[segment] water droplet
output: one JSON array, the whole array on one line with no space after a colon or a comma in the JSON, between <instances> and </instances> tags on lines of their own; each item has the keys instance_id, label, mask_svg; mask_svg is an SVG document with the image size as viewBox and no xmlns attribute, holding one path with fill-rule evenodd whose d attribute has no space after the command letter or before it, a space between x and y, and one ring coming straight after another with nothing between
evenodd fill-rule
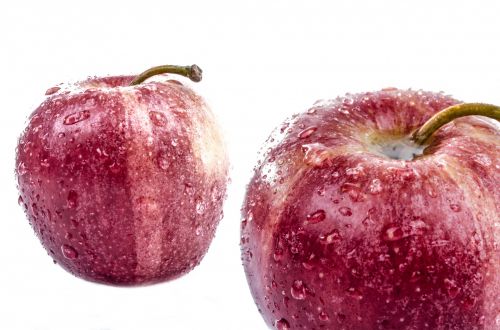
<instances>
[{"instance_id":1,"label":"water droplet","mask_svg":"<svg viewBox=\"0 0 500 330\"><path fill-rule=\"evenodd\" d=\"M64 125L72 125L87 119L90 117L90 112L87 110L83 110L66 116L63 122Z\"/></svg>"},{"instance_id":2,"label":"water droplet","mask_svg":"<svg viewBox=\"0 0 500 330\"><path fill-rule=\"evenodd\" d=\"M461 290L460 289L454 281L447 278L445 278L444 281L445 286L447 290L449 297L453 299L457 297Z\"/></svg>"},{"instance_id":3,"label":"water droplet","mask_svg":"<svg viewBox=\"0 0 500 330\"><path fill-rule=\"evenodd\" d=\"M348 207L342 207L340 208L339 209L339 213L343 215L344 216L351 216L352 214L352 210Z\"/></svg>"},{"instance_id":4,"label":"water droplet","mask_svg":"<svg viewBox=\"0 0 500 330\"><path fill-rule=\"evenodd\" d=\"M73 237L73 235L69 232L68 231L65 235L65 239L67 240L71 240Z\"/></svg>"},{"instance_id":5,"label":"water droplet","mask_svg":"<svg viewBox=\"0 0 500 330\"><path fill-rule=\"evenodd\" d=\"M431 246L436 247L440 247L445 246L450 242L447 240L436 240L431 242Z\"/></svg>"},{"instance_id":6,"label":"water droplet","mask_svg":"<svg viewBox=\"0 0 500 330\"><path fill-rule=\"evenodd\" d=\"M74 208L78 206L78 195L75 190L70 190L68 194L67 200L67 204L68 208Z\"/></svg>"},{"instance_id":7,"label":"water droplet","mask_svg":"<svg viewBox=\"0 0 500 330\"><path fill-rule=\"evenodd\" d=\"M275 325L276 329L281 330L289 330L290 328L289 322L285 319L283 317L282 319L276 320Z\"/></svg>"},{"instance_id":8,"label":"water droplet","mask_svg":"<svg viewBox=\"0 0 500 330\"><path fill-rule=\"evenodd\" d=\"M312 270L315 266L315 254L313 253L312 252L308 259L303 262L302 261L302 266L307 270Z\"/></svg>"},{"instance_id":9,"label":"water droplet","mask_svg":"<svg viewBox=\"0 0 500 330\"><path fill-rule=\"evenodd\" d=\"M298 134L298 138L304 139L312 135L317 129L318 128L313 126L308 128L307 128L302 131Z\"/></svg>"},{"instance_id":10,"label":"water droplet","mask_svg":"<svg viewBox=\"0 0 500 330\"><path fill-rule=\"evenodd\" d=\"M403 230L398 226L392 226L394 227L390 227L385 231L383 239L387 241L396 241L402 239L404 235Z\"/></svg>"},{"instance_id":11,"label":"water droplet","mask_svg":"<svg viewBox=\"0 0 500 330\"><path fill-rule=\"evenodd\" d=\"M327 313L323 311L321 311L318 316L319 320L325 322L329 320L329 317Z\"/></svg>"},{"instance_id":12,"label":"water droplet","mask_svg":"<svg viewBox=\"0 0 500 330\"><path fill-rule=\"evenodd\" d=\"M433 188L429 188L428 193L430 197L435 198L437 197L437 193L436 192Z\"/></svg>"},{"instance_id":13,"label":"water droplet","mask_svg":"<svg viewBox=\"0 0 500 330\"><path fill-rule=\"evenodd\" d=\"M323 221L326 217L326 214L324 210L318 210L306 216L306 224L316 224Z\"/></svg>"},{"instance_id":14,"label":"water droplet","mask_svg":"<svg viewBox=\"0 0 500 330\"><path fill-rule=\"evenodd\" d=\"M57 86L53 86L55 87L52 87L46 90L45 95L51 95L59 91L60 89L61 88Z\"/></svg>"},{"instance_id":15,"label":"water droplet","mask_svg":"<svg viewBox=\"0 0 500 330\"><path fill-rule=\"evenodd\" d=\"M411 229L410 230L410 234L413 235L423 235L428 231L429 227L429 225L422 220L420 219L416 219L411 221L410 221L409 225Z\"/></svg>"},{"instance_id":16,"label":"water droplet","mask_svg":"<svg viewBox=\"0 0 500 330\"><path fill-rule=\"evenodd\" d=\"M302 145L302 150L304 153L304 162L308 165L316 167L320 167L324 165L329 163L329 162L334 156L334 150L331 148L329 148L324 145L320 143L314 143L310 144Z\"/></svg>"},{"instance_id":17,"label":"water droplet","mask_svg":"<svg viewBox=\"0 0 500 330\"><path fill-rule=\"evenodd\" d=\"M170 163L169 158L167 154L163 152L160 152L157 157L157 163L159 167L163 170L167 170L169 167Z\"/></svg>"},{"instance_id":18,"label":"water droplet","mask_svg":"<svg viewBox=\"0 0 500 330\"><path fill-rule=\"evenodd\" d=\"M294 299L299 300L304 300L306 297L306 289L302 281L300 280L295 280L292 286L291 287L291 295Z\"/></svg>"},{"instance_id":19,"label":"water droplet","mask_svg":"<svg viewBox=\"0 0 500 330\"><path fill-rule=\"evenodd\" d=\"M382 190L382 185L380 179L376 178L377 179L373 179L369 187L369 191L370 193L376 195L374 194L379 194Z\"/></svg>"},{"instance_id":20,"label":"water droplet","mask_svg":"<svg viewBox=\"0 0 500 330\"><path fill-rule=\"evenodd\" d=\"M60 138L64 138L65 137L65 133L64 132L60 132L60 134L59 132L57 136Z\"/></svg>"},{"instance_id":21,"label":"water droplet","mask_svg":"<svg viewBox=\"0 0 500 330\"><path fill-rule=\"evenodd\" d=\"M410 282L413 283L414 283L420 280L422 275L420 271L417 270L417 271L412 272L410 279Z\"/></svg>"},{"instance_id":22,"label":"water droplet","mask_svg":"<svg viewBox=\"0 0 500 330\"><path fill-rule=\"evenodd\" d=\"M167 123L167 119L165 115L165 114L162 113L157 111L150 111L149 114L149 116L151 120L153 123L154 124L158 126L165 126Z\"/></svg>"},{"instance_id":23,"label":"water droplet","mask_svg":"<svg viewBox=\"0 0 500 330\"><path fill-rule=\"evenodd\" d=\"M252 259L253 257L253 253L249 250L248 250L244 253L248 256L248 260Z\"/></svg>"},{"instance_id":24,"label":"water droplet","mask_svg":"<svg viewBox=\"0 0 500 330\"><path fill-rule=\"evenodd\" d=\"M18 198L18 203L20 206L24 206L24 201L22 197L20 195Z\"/></svg>"},{"instance_id":25,"label":"water droplet","mask_svg":"<svg viewBox=\"0 0 500 330\"><path fill-rule=\"evenodd\" d=\"M312 270L314 267L314 262L313 264L312 260L310 260L302 262L302 267L303 265L304 269L308 270Z\"/></svg>"},{"instance_id":26,"label":"water droplet","mask_svg":"<svg viewBox=\"0 0 500 330\"><path fill-rule=\"evenodd\" d=\"M360 291L353 287L350 287L347 291L348 295L353 298L357 300L362 300L363 298L363 296Z\"/></svg>"},{"instance_id":27,"label":"water droplet","mask_svg":"<svg viewBox=\"0 0 500 330\"><path fill-rule=\"evenodd\" d=\"M40 162L40 166L44 167L48 168L46 167L50 167L50 165L49 160L45 158L46 159L44 159Z\"/></svg>"},{"instance_id":28,"label":"water droplet","mask_svg":"<svg viewBox=\"0 0 500 330\"><path fill-rule=\"evenodd\" d=\"M342 193L347 193L352 201L357 202L364 201L366 196L366 195L361 192L360 190L361 188L356 184L347 182L342 185L340 189Z\"/></svg>"},{"instance_id":29,"label":"water droplet","mask_svg":"<svg viewBox=\"0 0 500 330\"><path fill-rule=\"evenodd\" d=\"M24 162L20 162L18 165L17 171L19 176L21 176L27 173L27 169L25 164Z\"/></svg>"},{"instance_id":30,"label":"water droplet","mask_svg":"<svg viewBox=\"0 0 500 330\"><path fill-rule=\"evenodd\" d=\"M72 246L65 244L61 246L61 250L63 254L64 257L71 260L71 259L75 259L78 257L78 253L77 252Z\"/></svg>"},{"instance_id":31,"label":"water droplet","mask_svg":"<svg viewBox=\"0 0 500 330\"><path fill-rule=\"evenodd\" d=\"M273 254L273 257L276 262L280 261L283 257L283 249L279 248L276 248Z\"/></svg>"},{"instance_id":32,"label":"water droplet","mask_svg":"<svg viewBox=\"0 0 500 330\"><path fill-rule=\"evenodd\" d=\"M198 200L196 203L196 213L201 215L202 214L203 214L205 210L205 206L202 200Z\"/></svg>"},{"instance_id":33,"label":"water droplet","mask_svg":"<svg viewBox=\"0 0 500 330\"><path fill-rule=\"evenodd\" d=\"M115 162L114 162L109 166L109 170L113 173L116 174L120 172L120 166Z\"/></svg>"},{"instance_id":34,"label":"water droplet","mask_svg":"<svg viewBox=\"0 0 500 330\"><path fill-rule=\"evenodd\" d=\"M202 226L200 226L202 225L198 226L195 228L195 232L196 236L200 236L202 233Z\"/></svg>"},{"instance_id":35,"label":"water droplet","mask_svg":"<svg viewBox=\"0 0 500 330\"><path fill-rule=\"evenodd\" d=\"M460 212L461 210L461 209L460 205L456 204L450 204L450 209L455 212Z\"/></svg>"},{"instance_id":36,"label":"water droplet","mask_svg":"<svg viewBox=\"0 0 500 330\"><path fill-rule=\"evenodd\" d=\"M319 236L320 242L324 244L330 244L335 242L341 240L341 236L338 230L336 229L334 229L334 230L327 234Z\"/></svg>"},{"instance_id":37,"label":"water droplet","mask_svg":"<svg viewBox=\"0 0 500 330\"><path fill-rule=\"evenodd\" d=\"M343 99L342 104L348 106L353 105L354 103L354 99L348 95L345 95L347 96Z\"/></svg>"}]
</instances>

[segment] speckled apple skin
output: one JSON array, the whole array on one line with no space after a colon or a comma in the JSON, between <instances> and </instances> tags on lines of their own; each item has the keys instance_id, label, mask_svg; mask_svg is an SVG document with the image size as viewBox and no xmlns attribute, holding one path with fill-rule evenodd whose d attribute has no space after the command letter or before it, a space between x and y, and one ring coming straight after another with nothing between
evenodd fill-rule
<instances>
[{"instance_id":1,"label":"speckled apple skin","mask_svg":"<svg viewBox=\"0 0 500 330\"><path fill-rule=\"evenodd\" d=\"M128 87L133 78L124 76L91 79L74 84L56 86L47 91L48 97L31 115L28 126L20 138L17 151L16 168L21 204L25 209L29 222L45 248L56 262L71 273L86 280L115 285L151 284L176 278L186 273L198 265L208 249L222 215L228 172L228 161L222 136L211 112L203 100L190 89L165 74L155 80Z\"/></svg>"},{"instance_id":2,"label":"speckled apple skin","mask_svg":"<svg viewBox=\"0 0 500 330\"><path fill-rule=\"evenodd\" d=\"M243 263L250 289L259 310L269 327L280 329L344 329L361 330L384 329L500 329L500 228L499 224L500 204L500 136L498 122L481 117L463 117L441 128L433 137L423 155L411 161L391 159L373 150L374 140L408 135L438 111L458 102L445 95L419 91L388 89L376 92L350 95L330 101L317 102L308 112L293 117L270 137L248 188L242 212L241 248Z\"/></svg>"}]
</instances>

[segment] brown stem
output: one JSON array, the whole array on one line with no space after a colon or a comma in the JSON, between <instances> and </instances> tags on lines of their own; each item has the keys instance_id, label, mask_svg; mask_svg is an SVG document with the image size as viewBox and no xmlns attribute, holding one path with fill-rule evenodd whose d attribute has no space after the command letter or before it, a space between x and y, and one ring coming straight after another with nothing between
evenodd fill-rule
<instances>
[{"instance_id":1,"label":"brown stem","mask_svg":"<svg viewBox=\"0 0 500 330\"><path fill-rule=\"evenodd\" d=\"M139 84L151 77L159 74L168 73L176 74L181 75L187 77L193 81L197 82L201 81L202 77L202 72L201 68L194 64L190 66L183 66L167 65L157 66L149 69L136 76L130 84L131 86Z\"/></svg>"},{"instance_id":2,"label":"brown stem","mask_svg":"<svg viewBox=\"0 0 500 330\"><path fill-rule=\"evenodd\" d=\"M495 119L500 121L500 107L494 105L478 103L463 103L465 104L460 104L449 107L437 113L433 116L419 129L413 133L412 140L419 145L424 145L433 134L441 127L457 118L465 116L476 115L484 116Z\"/></svg>"}]
</instances>

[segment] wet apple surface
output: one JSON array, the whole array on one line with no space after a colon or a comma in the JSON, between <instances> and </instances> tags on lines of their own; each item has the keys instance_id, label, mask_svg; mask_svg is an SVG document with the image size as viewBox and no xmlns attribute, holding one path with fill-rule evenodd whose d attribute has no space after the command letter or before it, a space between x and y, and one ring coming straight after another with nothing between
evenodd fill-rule
<instances>
[{"instance_id":1,"label":"wet apple surface","mask_svg":"<svg viewBox=\"0 0 500 330\"><path fill-rule=\"evenodd\" d=\"M228 166L224 143L211 112L201 97L168 74L134 86L129 86L134 77L125 76L89 79L79 83L58 86L47 91L48 97L30 117L28 126L19 141L16 163L20 195L19 201L24 207L33 228L44 246L55 261L73 274L91 281L117 285L149 284L176 278L192 269L201 261L209 246L222 215L222 206L226 189Z\"/></svg>"},{"instance_id":2,"label":"wet apple surface","mask_svg":"<svg viewBox=\"0 0 500 330\"><path fill-rule=\"evenodd\" d=\"M500 168L499 156L500 142L499 125L492 119L475 116L459 118L441 128L422 146L410 141L409 136L433 115L459 102L447 96L430 92L389 89L377 92L352 95L315 104L308 112L293 117L271 135L250 183L242 211L241 249L243 262L252 295L267 324L275 329L494 329L500 321L498 296L500 288L499 242Z\"/></svg>"}]
</instances>

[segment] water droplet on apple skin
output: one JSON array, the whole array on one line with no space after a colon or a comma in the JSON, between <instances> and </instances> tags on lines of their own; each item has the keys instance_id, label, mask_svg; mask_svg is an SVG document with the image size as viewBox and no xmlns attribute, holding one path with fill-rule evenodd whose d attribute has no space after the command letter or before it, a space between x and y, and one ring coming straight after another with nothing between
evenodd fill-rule
<instances>
[{"instance_id":1,"label":"water droplet on apple skin","mask_svg":"<svg viewBox=\"0 0 500 330\"><path fill-rule=\"evenodd\" d=\"M157 157L156 160L158 167L163 170L168 170L172 161L170 156L165 152L160 152Z\"/></svg>"},{"instance_id":2,"label":"water droplet on apple skin","mask_svg":"<svg viewBox=\"0 0 500 330\"><path fill-rule=\"evenodd\" d=\"M314 126L305 129L298 134L298 138L303 139L310 137L317 129L318 128Z\"/></svg>"},{"instance_id":3,"label":"water droplet on apple skin","mask_svg":"<svg viewBox=\"0 0 500 330\"><path fill-rule=\"evenodd\" d=\"M382 186L381 180L377 178L376 178L372 180L369 187L369 192L374 195L381 193L383 189Z\"/></svg>"},{"instance_id":4,"label":"water droplet on apple skin","mask_svg":"<svg viewBox=\"0 0 500 330\"><path fill-rule=\"evenodd\" d=\"M63 123L65 125L73 125L90 118L90 111L86 110L83 110L78 112L65 116Z\"/></svg>"},{"instance_id":5,"label":"water droplet on apple skin","mask_svg":"<svg viewBox=\"0 0 500 330\"><path fill-rule=\"evenodd\" d=\"M347 207L340 207L342 208L338 208L340 209L338 210L340 214L346 217L348 217L352 216L353 212L352 212L351 208Z\"/></svg>"},{"instance_id":6,"label":"water droplet on apple skin","mask_svg":"<svg viewBox=\"0 0 500 330\"><path fill-rule=\"evenodd\" d=\"M50 95L54 94L60 90L61 88L59 86L56 86L52 87L46 90L45 95L49 96Z\"/></svg>"},{"instance_id":7,"label":"water droplet on apple skin","mask_svg":"<svg viewBox=\"0 0 500 330\"><path fill-rule=\"evenodd\" d=\"M388 228L387 228L384 233L383 238L386 241L397 241L402 239L404 235L404 233L400 226L392 226Z\"/></svg>"},{"instance_id":8,"label":"water droplet on apple skin","mask_svg":"<svg viewBox=\"0 0 500 330\"><path fill-rule=\"evenodd\" d=\"M288 330L290 329L290 325L288 321L285 319L284 318L277 320L275 323L275 328L278 330Z\"/></svg>"},{"instance_id":9,"label":"water droplet on apple skin","mask_svg":"<svg viewBox=\"0 0 500 330\"><path fill-rule=\"evenodd\" d=\"M460 212L461 210L461 209L460 205L456 204L450 204L450 209L454 212Z\"/></svg>"},{"instance_id":10,"label":"water droplet on apple skin","mask_svg":"<svg viewBox=\"0 0 500 330\"><path fill-rule=\"evenodd\" d=\"M22 176L26 174L27 172L27 168L24 162L20 161L17 168L17 172L18 176Z\"/></svg>"},{"instance_id":11,"label":"water droplet on apple skin","mask_svg":"<svg viewBox=\"0 0 500 330\"><path fill-rule=\"evenodd\" d=\"M325 220L326 216L326 212L323 210L318 210L314 212L307 215L306 219L305 224L316 224L321 222Z\"/></svg>"},{"instance_id":12,"label":"water droplet on apple skin","mask_svg":"<svg viewBox=\"0 0 500 330\"><path fill-rule=\"evenodd\" d=\"M167 123L167 119L164 113L157 111L150 111L149 113L149 117L152 123L157 126L165 126Z\"/></svg>"},{"instance_id":13,"label":"water droplet on apple skin","mask_svg":"<svg viewBox=\"0 0 500 330\"><path fill-rule=\"evenodd\" d=\"M329 321L329 316L325 311L321 311L318 316L319 320L323 322Z\"/></svg>"},{"instance_id":14,"label":"water droplet on apple skin","mask_svg":"<svg viewBox=\"0 0 500 330\"><path fill-rule=\"evenodd\" d=\"M293 298L297 300L304 300L306 297L306 289L303 282L300 280L295 280L292 285L290 290L292 298Z\"/></svg>"},{"instance_id":15,"label":"water droplet on apple skin","mask_svg":"<svg viewBox=\"0 0 500 330\"><path fill-rule=\"evenodd\" d=\"M196 213L200 215L202 215L205 211L205 205L203 201L203 200L200 199L196 201Z\"/></svg>"},{"instance_id":16,"label":"water droplet on apple skin","mask_svg":"<svg viewBox=\"0 0 500 330\"><path fill-rule=\"evenodd\" d=\"M72 260L78 258L78 253L75 249L75 248L70 245L65 244L61 246L61 250L63 255L66 259Z\"/></svg>"}]
</instances>

